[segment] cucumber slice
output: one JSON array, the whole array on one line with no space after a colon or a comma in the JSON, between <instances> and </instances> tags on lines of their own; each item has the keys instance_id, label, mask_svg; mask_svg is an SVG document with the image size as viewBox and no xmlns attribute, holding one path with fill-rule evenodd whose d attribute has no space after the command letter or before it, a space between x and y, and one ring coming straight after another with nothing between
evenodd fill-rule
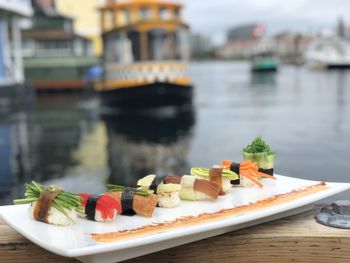
<instances>
[{"instance_id":1,"label":"cucumber slice","mask_svg":"<svg viewBox=\"0 0 350 263\"><path fill-rule=\"evenodd\" d=\"M193 189L195 180L196 180L195 176L191 176L185 175L182 177L181 184L180 198L183 200L188 200L195 201L196 199L195 194Z\"/></svg>"},{"instance_id":2,"label":"cucumber slice","mask_svg":"<svg viewBox=\"0 0 350 263\"><path fill-rule=\"evenodd\" d=\"M208 168L204 168L194 167L195 168L191 168L191 175L199 176L204 178L207 179L209 178L209 170ZM235 172L225 169L223 169L222 174L222 176L229 179L230 180L235 180L239 179L239 177Z\"/></svg>"},{"instance_id":3,"label":"cucumber slice","mask_svg":"<svg viewBox=\"0 0 350 263\"><path fill-rule=\"evenodd\" d=\"M248 160L257 163L258 167L262 169L273 169L274 167L274 162L275 154L272 154L268 155L267 152L257 153L251 153L243 152L243 154L244 160Z\"/></svg>"},{"instance_id":4,"label":"cucumber slice","mask_svg":"<svg viewBox=\"0 0 350 263\"><path fill-rule=\"evenodd\" d=\"M139 180L138 179L137 186L140 186L141 188L146 190L149 189L150 186L154 180L156 176L157 175L152 174L148 175L144 177Z\"/></svg>"}]
</instances>

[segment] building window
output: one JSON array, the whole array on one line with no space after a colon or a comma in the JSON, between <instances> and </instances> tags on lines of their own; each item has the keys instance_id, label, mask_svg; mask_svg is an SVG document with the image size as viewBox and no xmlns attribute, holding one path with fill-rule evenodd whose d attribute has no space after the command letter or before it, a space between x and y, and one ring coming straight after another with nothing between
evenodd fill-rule
<instances>
[{"instance_id":1,"label":"building window","mask_svg":"<svg viewBox=\"0 0 350 263\"><path fill-rule=\"evenodd\" d=\"M43 51L48 50L46 51L55 50L66 50L70 48L70 44L68 41L64 40L45 40L43 41L38 41L37 44L39 50Z\"/></svg>"}]
</instances>

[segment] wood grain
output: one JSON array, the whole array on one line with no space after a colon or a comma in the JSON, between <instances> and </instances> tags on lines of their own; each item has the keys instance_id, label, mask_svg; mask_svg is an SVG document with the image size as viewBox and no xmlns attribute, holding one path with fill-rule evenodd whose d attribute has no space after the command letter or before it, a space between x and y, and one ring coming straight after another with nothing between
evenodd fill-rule
<instances>
[{"instance_id":1,"label":"wood grain","mask_svg":"<svg viewBox=\"0 0 350 263\"><path fill-rule=\"evenodd\" d=\"M287 218L215 237L206 239L189 244L162 251L127 261L128 263L133 262L216 262L317 262L350 262L350 231L346 230L331 228L317 224L313 218L314 212L310 212ZM53 254L44 250L27 240L1 221L0 222L0 262L79 262L74 259L64 258Z\"/></svg>"}]
</instances>

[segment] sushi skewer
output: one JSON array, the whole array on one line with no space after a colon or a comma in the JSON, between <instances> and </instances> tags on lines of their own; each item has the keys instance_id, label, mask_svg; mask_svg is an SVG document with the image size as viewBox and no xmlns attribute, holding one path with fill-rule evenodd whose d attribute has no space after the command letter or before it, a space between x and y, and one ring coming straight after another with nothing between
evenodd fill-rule
<instances>
[{"instance_id":1,"label":"sushi skewer","mask_svg":"<svg viewBox=\"0 0 350 263\"><path fill-rule=\"evenodd\" d=\"M223 160L221 164L222 167L238 174L241 176L241 185L246 186L248 186L252 184L252 183L256 185L261 188L263 185L259 180L263 178L267 178L276 180L276 178L275 177L259 171L259 168L257 164L251 161L244 161L240 163L233 162L228 160ZM245 179L249 180L248 183Z\"/></svg>"},{"instance_id":2,"label":"sushi skewer","mask_svg":"<svg viewBox=\"0 0 350 263\"><path fill-rule=\"evenodd\" d=\"M225 192L223 190L223 182L222 173L223 169L222 168L214 167L209 170L209 182L211 182L217 185L220 189L219 195L225 195Z\"/></svg>"},{"instance_id":3,"label":"sushi skewer","mask_svg":"<svg viewBox=\"0 0 350 263\"><path fill-rule=\"evenodd\" d=\"M32 181L32 184L25 184L26 191L25 194L26 198L14 200L14 204L31 204L29 211L30 215L34 220L46 223L51 224L62 226L66 226L74 222L77 216L77 213L82 213L83 211L81 204L81 198L77 195L72 193L64 192L63 189L54 186L50 186L46 187L36 182Z\"/></svg>"},{"instance_id":4,"label":"sushi skewer","mask_svg":"<svg viewBox=\"0 0 350 263\"><path fill-rule=\"evenodd\" d=\"M156 177L156 176L152 174L147 176L146 176L141 179L137 182L137 187L138 185L141 189L154 191L155 195L156 193L158 197L158 202L157 206L167 208L172 208L180 205L181 204L181 200L179 194L181 187L179 184L168 183L164 183L164 177Z\"/></svg>"},{"instance_id":5,"label":"sushi skewer","mask_svg":"<svg viewBox=\"0 0 350 263\"><path fill-rule=\"evenodd\" d=\"M180 184L181 186L180 194L180 198L184 200L191 200L195 201L204 200L210 199L215 200L217 199L220 192L220 188L218 185L203 179L199 179L194 176L190 175L186 175L182 176L167 176L163 179L165 184L171 183L176 184Z\"/></svg>"},{"instance_id":6,"label":"sushi skewer","mask_svg":"<svg viewBox=\"0 0 350 263\"><path fill-rule=\"evenodd\" d=\"M82 206L85 210L83 217L90 220L100 222L108 222L114 220L117 214L122 212L120 203L109 195L94 195L83 193L78 194L82 199Z\"/></svg>"},{"instance_id":7,"label":"sushi skewer","mask_svg":"<svg viewBox=\"0 0 350 263\"><path fill-rule=\"evenodd\" d=\"M191 169L191 175L195 176L201 179L202 179L216 183L220 186L221 186L221 190L220 194L222 195L232 189L232 185L235 184L239 184L240 180L240 176L234 172L230 171L231 170L223 169L221 166L217 167L215 165L215 167L211 169L205 168L195 167Z\"/></svg>"},{"instance_id":8,"label":"sushi skewer","mask_svg":"<svg viewBox=\"0 0 350 263\"><path fill-rule=\"evenodd\" d=\"M158 198L157 195L145 190L132 188L116 185L108 184L109 191L104 194L111 197L120 202L122 211L122 215L132 216L136 214L147 217L151 217L158 202Z\"/></svg>"}]
</instances>

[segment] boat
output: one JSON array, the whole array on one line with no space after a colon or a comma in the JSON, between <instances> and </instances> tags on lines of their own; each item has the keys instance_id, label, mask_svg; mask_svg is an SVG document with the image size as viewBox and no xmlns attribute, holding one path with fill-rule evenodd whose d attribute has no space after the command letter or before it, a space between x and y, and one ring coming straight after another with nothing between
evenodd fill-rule
<instances>
[{"instance_id":1,"label":"boat","mask_svg":"<svg viewBox=\"0 0 350 263\"><path fill-rule=\"evenodd\" d=\"M104 105L115 107L129 108L156 107L174 105L174 106L190 104L192 100L192 85L187 73L187 63L189 59L189 49L188 36L189 26L181 20L180 13L182 8L181 4L163 0L107 0L105 4L101 9L102 35L104 48L103 63L104 75L101 81L95 85L95 89L99 93Z\"/></svg>"},{"instance_id":2,"label":"boat","mask_svg":"<svg viewBox=\"0 0 350 263\"><path fill-rule=\"evenodd\" d=\"M253 54L251 58L251 71L254 72L276 72L278 69L278 60L274 52L270 51L263 51L265 52L261 52Z\"/></svg>"},{"instance_id":3,"label":"boat","mask_svg":"<svg viewBox=\"0 0 350 263\"><path fill-rule=\"evenodd\" d=\"M315 69L345 69L350 68L350 42L343 38L339 37L325 38L325 37L314 40L310 45L305 54L305 58L308 66Z\"/></svg>"},{"instance_id":4,"label":"boat","mask_svg":"<svg viewBox=\"0 0 350 263\"><path fill-rule=\"evenodd\" d=\"M74 31L73 26L74 19L64 15L57 11L53 0L33 0L34 15L30 27L22 31L24 66L26 79L30 82L37 91L52 91L56 92L67 91L82 91L86 86L84 79L84 74L92 67L99 63L99 59L93 55L92 41L88 38L78 34Z\"/></svg>"}]
</instances>

